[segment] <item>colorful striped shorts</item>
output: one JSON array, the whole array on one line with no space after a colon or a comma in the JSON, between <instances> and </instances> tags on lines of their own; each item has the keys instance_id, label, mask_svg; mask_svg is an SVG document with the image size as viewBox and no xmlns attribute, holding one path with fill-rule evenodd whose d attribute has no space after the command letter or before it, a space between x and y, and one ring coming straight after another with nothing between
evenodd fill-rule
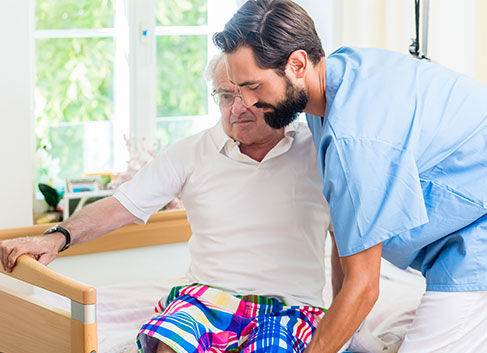
<instances>
[{"instance_id":1,"label":"colorful striped shorts","mask_svg":"<svg viewBox=\"0 0 487 353\"><path fill-rule=\"evenodd\" d=\"M142 326L137 337L137 344L140 352L148 353L155 352L160 340L177 353L209 352L214 353L230 352L281 353L288 352L299 353L303 352L310 340L325 310L310 306L283 306L277 299L253 295L238 297L205 285L193 285L173 288L167 300L167 305L164 309L159 301L155 311L160 313Z\"/></svg>"}]
</instances>

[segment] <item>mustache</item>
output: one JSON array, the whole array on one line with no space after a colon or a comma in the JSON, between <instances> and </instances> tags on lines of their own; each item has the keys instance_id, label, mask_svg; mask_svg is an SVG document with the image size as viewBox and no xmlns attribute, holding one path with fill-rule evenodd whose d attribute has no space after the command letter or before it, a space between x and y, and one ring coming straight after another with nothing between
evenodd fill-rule
<instances>
[{"instance_id":1,"label":"mustache","mask_svg":"<svg viewBox=\"0 0 487 353\"><path fill-rule=\"evenodd\" d=\"M230 123L234 123L234 122L243 120L250 121L254 121L256 120L254 116L248 115L247 114L243 115L233 115L233 113L230 117Z\"/></svg>"},{"instance_id":2,"label":"mustache","mask_svg":"<svg viewBox=\"0 0 487 353\"><path fill-rule=\"evenodd\" d=\"M267 103L258 102L254 104L255 107L260 108L270 108L274 110L276 109L275 106L272 105Z\"/></svg>"}]
</instances>

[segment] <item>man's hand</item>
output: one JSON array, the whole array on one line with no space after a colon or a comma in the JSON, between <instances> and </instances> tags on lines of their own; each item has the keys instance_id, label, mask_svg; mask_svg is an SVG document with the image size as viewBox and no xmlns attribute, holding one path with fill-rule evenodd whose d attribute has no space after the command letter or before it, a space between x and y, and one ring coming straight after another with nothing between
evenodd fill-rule
<instances>
[{"instance_id":1,"label":"man's hand","mask_svg":"<svg viewBox=\"0 0 487 353\"><path fill-rule=\"evenodd\" d=\"M56 258L59 251L65 245L65 237L60 233L51 233L53 234L46 235L11 239L0 242L0 260L5 271L11 272L19 256L25 254L33 255L42 264L47 265Z\"/></svg>"},{"instance_id":2,"label":"man's hand","mask_svg":"<svg viewBox=\"0 0 487 353\"><path fill-rule=\"evenodd\" d=\"M115 197L108 197L88 205L77 212L71 217L60 225L68 229L71 235L71 245L88 241L131 223L136 219ZM11 272L19 255L28 254L34 255L39 262L46 265L55 259L59 251L63 248L66 243L66 239L62 233L56 232L47 235L12 239L0 242L0 259L4 268L7 272Z\"/></svg>"}]
</instances>

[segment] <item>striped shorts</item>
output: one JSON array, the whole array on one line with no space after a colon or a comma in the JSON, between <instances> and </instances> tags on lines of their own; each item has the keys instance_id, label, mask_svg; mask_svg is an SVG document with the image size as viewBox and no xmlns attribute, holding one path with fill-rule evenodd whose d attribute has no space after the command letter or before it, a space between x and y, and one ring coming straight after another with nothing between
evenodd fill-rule
<instances>
[{"instance_id":1,"label":"striped shorts","mask_svg":"<svg viewBox=\"0 0 487 353\"><path fill-rule=\"evenodd\" d=\"M232 352L254 353L300 353L304 351L324 313L324 309L308 306L284 306L277 299L254 295L244 296L234 296L215 288L198 284L173 288L170 292L165 309L159 301L156 310L159 314L143 325L137 337L137 344L140 352L148 353L155 352L160 340L177 353L209 352L214 353Z\"/></svg>"}]
</instances>

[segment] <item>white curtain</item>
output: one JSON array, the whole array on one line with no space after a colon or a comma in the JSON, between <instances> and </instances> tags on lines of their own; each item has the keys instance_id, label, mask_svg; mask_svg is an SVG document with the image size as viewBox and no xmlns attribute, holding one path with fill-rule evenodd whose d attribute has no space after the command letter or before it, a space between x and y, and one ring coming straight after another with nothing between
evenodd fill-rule
<instances>
[{"instance_id":1,"label":"white curtain","mask_svg":"<svg viewBox=\"0 0 487 353\"><path fill-rule=\"evenodd\" d=\"M487 83L487 31L487 0L430 0L429 17L428 56L433 60L454 70L468 75L482 82ZM378 47L408 53L408 48L415 33L414 0L333 0L335 21L333 28L334 41L338 46L347 45L366 47Z\"/></svg>"}]
</instances>

